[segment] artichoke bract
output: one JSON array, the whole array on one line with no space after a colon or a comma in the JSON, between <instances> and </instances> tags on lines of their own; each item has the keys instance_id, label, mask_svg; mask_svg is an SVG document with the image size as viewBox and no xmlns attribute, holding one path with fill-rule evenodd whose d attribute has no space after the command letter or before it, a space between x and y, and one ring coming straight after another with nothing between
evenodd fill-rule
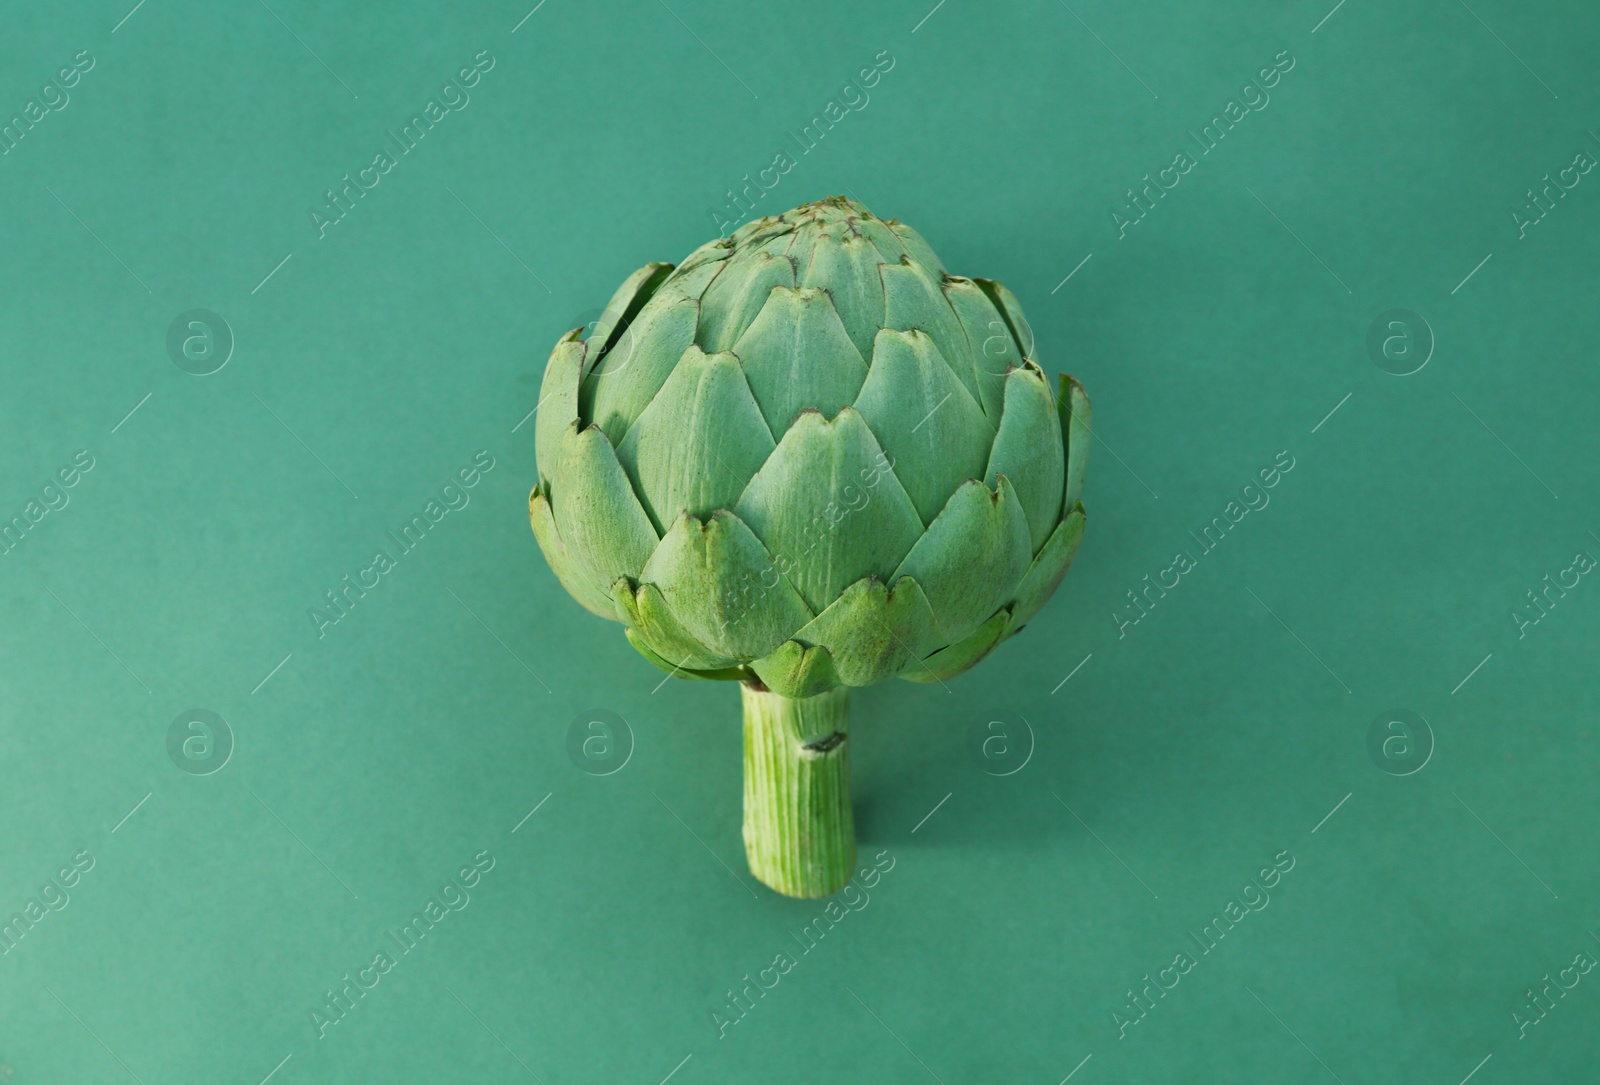
<instances>
[{"instance_id":1,"label":"artichoke bract","mask_svg":"<svg viewBox=\"0 0 1600 1085\"><path fill-rule=\"evenodd\" d=\"M952 276L917 231L837 196L757 220L692 252L681 264L648 263L625 280L596 322L563 335L546 365L535 434L539 480L529 498L534 534L560 584L590 612L624 624L629 641L650 662L679 677L741 680L745 715L745 842L751 870L764 884L791 896L827 896L848 881L855 856L848 783L848 689L894 678L940 683L968 669L1032 618L1062 581L1083 533L1082 490L1091 435L1089 402L1080 384L1064 375L1055 390L1035 359L1033 336L1015 296L997 281Z\"/></svg>"}]
</instances>

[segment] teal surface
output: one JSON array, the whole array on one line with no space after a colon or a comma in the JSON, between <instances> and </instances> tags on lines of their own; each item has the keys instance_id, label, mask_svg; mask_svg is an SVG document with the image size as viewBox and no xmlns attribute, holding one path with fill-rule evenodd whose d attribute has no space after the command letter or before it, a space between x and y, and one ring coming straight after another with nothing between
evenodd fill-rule
<instances>
[{"instance_id":1,"label":"teal surface","mask_svg":"<svg viewBox=\"0 0 1600 1085\"><path fill-rule=\"evenodd\" d=\"M1600 1021L1596 646L1600 633L1600 367L1598 18L1580 3L971 3L748 5L702 0L471 6L93 0L8 9L0 51L0 366L0 760L0 1082L57 1082L997 1082L1512 1082L1593 1080ZM1024 633L947 687L896 682L854 695L852 768L864 875L831 904L782 900L747 876L740 837L739 697L728 684L669 681L558 587L528 529L535 404L547 352L646 260L677 260L740 216L746 185L761 214L841 192L920 229L955 273L1004 279L1026 306L1046 371L1074 373L1094 397L1096 436L1084 545L1061 591Z\"/></svg>"}]
</instances>

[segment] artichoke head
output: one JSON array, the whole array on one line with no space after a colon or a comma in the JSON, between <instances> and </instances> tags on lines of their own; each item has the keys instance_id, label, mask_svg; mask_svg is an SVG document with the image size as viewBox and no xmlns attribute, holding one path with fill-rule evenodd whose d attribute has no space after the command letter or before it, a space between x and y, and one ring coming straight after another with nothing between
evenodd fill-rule
<instances>
[{"instance_id":1,"label":"artichoke head","mask_svg":"<svg viewBox=\"0 0 1600 1085\"><path fill-rule=\"evenodd\" d=\"M1064 375L1055 391L1035 360L1032 334L1017 300L1000 282L951 276L917 231L839 196L756 220L692 252L680 265L649 263L624 281L596 323L563 335L548 361L536 421L537 484L529 498L533 532L566 591L590 611L624 624L629 641L651 662L682 677L745 679L792 698L885 680L942 681L971 667L1032 617L1058 587L1085 526L1080 498L1091 436L1089 402L1080 384Z\"/></svg>"}]
</instances>

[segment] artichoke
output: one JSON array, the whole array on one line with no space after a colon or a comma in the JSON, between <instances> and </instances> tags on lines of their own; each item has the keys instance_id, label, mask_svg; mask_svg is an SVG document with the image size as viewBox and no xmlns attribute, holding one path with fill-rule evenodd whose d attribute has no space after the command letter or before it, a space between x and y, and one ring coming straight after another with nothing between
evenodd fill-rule
<instances>
[{"instance_id":1,"label":"artichoke","mask_svg":"<svg viewBox=\"0 0 1600 1085\"><path fill-rule=\"evenodd\" d=\"M563 587L588 610L625 625L627 638L646 659L679 678L741 680L745 715L745 844L753 875L790 896L827 896L847 882L855 859L846 745L849 689L894 678L941 683L972 666L1037 613L1060 583L1081 539L1091 409L1082 387L1067 375L1052 393L1017 299L998 281L953 277L917 231L839 196L756 220L695 250L681 264L649 263L627 278L594 324L564 334L547 362L536 423L537 483L529 498L536 541Z\"/></svg>"}]
</instances>

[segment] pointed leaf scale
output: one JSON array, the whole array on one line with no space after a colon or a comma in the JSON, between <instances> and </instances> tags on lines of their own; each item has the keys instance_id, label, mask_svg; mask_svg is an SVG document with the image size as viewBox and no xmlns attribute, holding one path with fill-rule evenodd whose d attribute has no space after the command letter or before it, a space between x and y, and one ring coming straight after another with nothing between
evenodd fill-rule
<instances>
[{"instance_id":1,"label":"pointed leaf scale","mask_svg":"<svg viewBox=\"0 0 1600 1085\"><path fill-rule=\"evenodd\" d=\"M617 452L657 530L664 530L685 510L702 518L718 508L730 508L774 448L773 438L750 391L736 356L726 352L709 355L691 344L655 398L628 431Z\"/></svg>"},{"instance_id":2,"label":"pointed leaf scale","mask_svg":"<svg viewBox=\"0 0 1600 1085\"><path fill-rule=\"evenodd\" d=\"M648 583L636 584L631 578L621 577L612 585L612 596L625 623L634 634L629 640L638 639L656 655L674 665L699 670L719 670L734 666L739 662L731 658L717 655L694 638L678 621L656 586Z\"/></svg>"},{"instance_id":3,"label":"pointed leaf scale","mask_svg":"<svg viewBox=\"0 0 1600 1085\"><path fill-rule=\"evenodd\" d=\"M852 234L837 238L824 234L815 239L809 262L801 267L801 286L827 289L848 335L863 358L870 357L874 338L883 323L885 308L883 285L878 270L881 258L875 247L865 238Z\"/></svg>"},{"instance_id":4,"label":"pointed leaf scale","mask_svg":"<svg viewBox=\"0 0 1600 1085\"><path fill-rule=\"evenodd\" d=\"M795 267L791 258L765 253L757 253L749 257L741 256L728 262L702 295L701 318L695 341L709 354L730 349L766 303L773 288L777 286L795 287Z\"/></svg>"},{"instance_id":5,"label":"pointed leaf scale","mask_svg":"<svg viewBox=\"0 0 1600 1085\"><path fill-rule=\"evenodd\" d=\"M943 643L952 644L966 637L1010 597L1031 561L1031 550L1026 516L1010 482L1002 477L994 493L977 480L964 483L901 564L894 577L913 576L928 597Z\"/></svg>"},{"instance_id":6,"label":"pointed leaf scale","mask_svg":"<svg viewBox=\"0 0 1600 1085\"><path fill-rule=\"evenodd\" d=\"M641 581L658 586L669 609L689 635L719 656L748 660L766 655L813 619L813 614L796 591L778 571L761 543L739 517L719 508L703 522L688 513L678 516L639 576Z\"/></svg>"},{"instance_id":7,"label":"pointed leaf scale","mask_svg":"<svg viewBox=\"0 0 1600 1085\"><path fill-rule=\"evenodd\" d=\"M534 534L547 562L561 584L574 599L591 612L603 618L615 621L621 620L609 595L601 591L573 559L555 524L548 501L539 487L535 486L529 496L529 514Z\"/></svg>"},{"instance_id":8,"label":"pointed leaf scale","mask_svg":"<svg viewBox=\"0 0 1600 1085\"><path fill-rule=\"evenodd\" d=\"M1027 367L1012 370L1006 382L1004 410L988 463L985 483L993 488L1000 473L1009 478L1026 513L1030 529L1031 553L1036 553L1056 527L1060 517L1064 482L1063 436L1053 397L1042 371L1030 363Z\"/></svg>"},{"instance_id":9,"label":"pointed leaf scale","mask_svg":"<svg viewBox=\"0 0 1600 1085\"><path fill-rule=\"evenodd\" d=\"M578 421L580 380L589 344L577 339L578 331L574 330L561 338L548 361L536 406L535 429L536 464L541 478L548 478L557 469L564 431Z\"/></svg>"},{"instance_id":10,"label":"pointed leaf scale","mask_svg":"<svg viewBox=\"0 0 1600 1085\"><path fill-rule=\"evenodd\" d=\"M817 289L779 287L773 290L765 306L732 349L742 364L753 394L773 434L783 434L802 408L813 408L833 418L841 408L855 400L867 375L867 366L847 334L827 292Z\"/></svg>"},{"instance_id":11,"label":"pointed leaf scale","mask_svg":"<svg viewBox=\"0 0 1600 1085\"><path fill-rule=\"evenodd\" d=\"M1021 366L1024 360L1007 323L986 294L972 279L952 278L944 282L943 289L967 336L969 355L972 361L981 405L991 421L999 420L1002 411L1006 374L1011 368Z\"/></svg>"},{"instance_id":12,"label":"pointed leaf scale","mask_svg":"<svg viewBox=\"0 0 1600 1085\"><path fill-rule=\"evenodd\" d=\"M967 356L969 349L968 338L950 302L928 271L909 263L882 265L879 269L885 292L884 328L902 331L920 330L932 338L942 358L975 401L980 395L972 360Z\"/></svg>"},{"instance_id":13,"label":"pointed leaf scale","mask_svg":"<svg viewBox=\"0 0 1600 1085\"><path fill-rule=\"evenodd\" d=\"M608 593L618 576L639 574L660 540L637 497L609 441L597 426L579 430L575 424L564 432L559 466L553 470L547 494L556 525L576 568L599 591Z\"/></svg>"},{"instance_id":14,"label":"pointed leaf scale","mask_svg":"<svg viewBox=\"0 0 1600 1085\"><path fill-rule=\"evenodd\" d=\"M921 331L902 332L886 330L878 332L871 366L855 405L894 464L895 473L912 500L923 523L931 523L963 481L981 477L996 433L966 388L953 374L929 336Z\"/></svg>"},{"instance_id":15,"label":"pointed leaf scale","mask_svg":"<svg viewBox=\"0 0 1600 1085\"><path fill-rule=\"evenodd\" d=\"M798 590L815 613L824 609L849 585L867 575L886 579L924 531L912 502L892 472L891 465L860 414L848 406L832 421L811 410L802 413L746 488L734 510L765 545L779 569Z\"/></svg>"},{"instance_id":16,"label":"pointed leaf scale","mask_svg":"<svg viewBox=\"0 0 1600 1085\"><path fill-rule=\"evenodd\" d=\"M698 300L681 299L667 306L651 306L633 323L584 383L580 409L585 420L600 426L614 444L619 442L665 383L687 347L692 344L699 313Z\"/></svg>"},{"instance_id":17,"label":"pointed leaf scale","mask_svg":"<svg viewBox=\"0 0 1600 1085\"><path fill-rule=\"evenodd\" d=\"M900 579L891 591L878 578L865 578L850 586L835 602L793 636L799 643L827 647L842 685L863 686L890 679L914 663L929 646L937 643L932 611L920 586L910 577Z\"/></svg>"},{"instance_id":18,"label":"pointed leaf scale","mask_svg":"<svg viewBox=\"0 0 1600 1085\"><path fill-rule=\"evenodd\" d=\"M811 697L841 685L828 649L820 646L805 646L793 641L787 641L770 654L751 663L750 667L771 691L790 698Z\"/></svg>"}]
</instances>

